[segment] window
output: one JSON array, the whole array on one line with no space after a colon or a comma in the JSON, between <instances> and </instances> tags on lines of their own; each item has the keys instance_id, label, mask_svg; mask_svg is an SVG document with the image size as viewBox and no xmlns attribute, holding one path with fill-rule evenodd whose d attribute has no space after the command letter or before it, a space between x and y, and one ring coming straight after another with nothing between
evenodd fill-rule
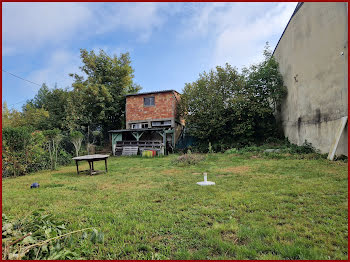
<instances>
[{"instance_id":1,"label":"window","mask_svg":"<svg viewBox=\"0 0 350 262\"><path fill-rule=\"evenodd\" d=\"M141 124L131 124L131 129L137 129L141 128Z\"/></svg>"},{"instance_id":2,"label":"window","mask_svg":"<svg viewBox=\"0 0 350 262\"><path fill-rule=\"evenodd\" d=\"M135 129L148 128L148 123L139 123L135 124L131 124L131 129Z\"/></svg>"},{"instance_id":3,"label":"window","mask_svg":"<svg viewBox=\"0 0 350 262\"><path fill-rule=\"evenodd\" d=\"M171 120L166 120L168 121L154 121L152 122L152 126L171 126Z\"/></svg>"},{"instance_id":4,"label":"window","mask_svg":"<svg viewBox=\"0 0 350 262\"><path fill-rule=\"evenodd\" d=\"M154 106L155 104L155 97L145 97L144 100L144 106Z\"/></svg>"}]
</instances>

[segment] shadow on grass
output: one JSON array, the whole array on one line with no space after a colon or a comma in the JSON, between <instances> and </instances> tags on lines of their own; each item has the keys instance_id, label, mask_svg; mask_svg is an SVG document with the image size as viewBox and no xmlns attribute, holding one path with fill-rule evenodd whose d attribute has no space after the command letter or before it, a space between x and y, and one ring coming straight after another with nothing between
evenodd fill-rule
<instances>
[{"instance_id":1,"label":"shadow on grass","mask_svg":"<svg viewBox=\"0 0 350 262\"><path fill-rule=\"evenodd\" d=\"M55 177L62 177L79 178L93 176L104 174L107 175L109 174L104 171L100 170L95 170L96 173L93 173L91 176L89 170L82 170L84 171L79 171L79 174L76 173L78 172L68 172L62 173L64 172L53 173L52 176Z\"/></svg>"}]
</instances>

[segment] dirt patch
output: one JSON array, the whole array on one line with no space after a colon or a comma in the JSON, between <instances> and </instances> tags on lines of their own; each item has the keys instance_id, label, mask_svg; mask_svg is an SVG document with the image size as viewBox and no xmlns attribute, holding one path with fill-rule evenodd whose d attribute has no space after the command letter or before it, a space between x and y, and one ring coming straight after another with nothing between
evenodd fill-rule
<instances>
[{"instance_id":1,"label":"dirt patch","mask_svg":"<svg viewBox=\"0 0 350 262\"><path fill-rule=\"evenodd\" d=\"M231 173L245 173L249 171L250 171L250 167L246 166L237 166L235 167L231 167L220 169L219 170L220 172Z\"/></svg>"},{"instance_id":2,"label":"dirt patch","mask_svg":"<svg viewBox=\"0 0 350 262\"><path fill-rule=\"evenodd\" d=\"M249 158L253 159L260 159L261 157L254 155Z\"/></svg>"},{"instance_id":3,"label":"dirt patch","mask_svg":"<svg viewBox=\"0 0 350 262\"><path fill-rule=\"evenodd\" d=\"M222 232L221 233L221 238L225 241L234 242L232 243L237 243L239 239L238 238L234 232L230 231L224 231Z\"/></svg>"},{"instance_id":4,"label":"dirt patch","mask_svg":"<svg viewBox=\"0 0 350 262\"><path fill-rule=\"evenodd\" d=\"M201 173L195 172L196 173L191 173L194 175L201 175Z\"/></svg>"},{"instance_id":5,"label":"dirt patch","mask_svg":"<svg viewBox=\"0 0 350 262\"><path fill-rule=\"evenodd\" d=\"M158 235L151 237L150 241L151 243L164 242L162 243L166 242L166 243L170 241L173 237L172 235L168 234L164 235Z\"/></svg>"},{"instance_id":6,"label":"dirt patch","mask_svg":"<svg viewBox=\"0 0 350 262\"><path fill-rule=\"evenodd\" d=\"M232 177L232 175L216 175L216 177Z\"/></svg>"}]
</instances>

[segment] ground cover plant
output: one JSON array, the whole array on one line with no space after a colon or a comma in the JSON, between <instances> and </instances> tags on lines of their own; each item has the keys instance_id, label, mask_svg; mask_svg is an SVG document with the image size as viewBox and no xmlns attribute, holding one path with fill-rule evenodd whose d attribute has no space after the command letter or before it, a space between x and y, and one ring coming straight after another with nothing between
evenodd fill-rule
<instances>
[{"instance_id":1,"label":"ground cover plant","mask_svg":"<svg viewBox=\"0 0 350 262\"><path fill-rule=\"evenodd\" d=\"M12 220L4 214L2 214L2 260L13 259L19 260L22 259L29 260L38 259L59 260L66 259L83 259L78 254L70 250L73 243L71 236L74 234L82 233L81 239L79 245L83 246L86 241L98 242L103 243L103 233L98 231L94 228L86 228L69 232L67 232L64 222L56 220L52 215L43 213L41 209L40 209L27 216L16 220ZM77 245L76 241L73 245Z\"/></svg>"},{"instance_id":2,"label":"ground cover plant","mask_svg":"<svg viewBox=\"0 0 350 262\"><path fill-rule=\"evenodd\" d=\"M22 218L38 209L43 209L47 213L64 222L68 232L92 227L105 234L103 243L86 242L82 245L73 245L80 242L80 236L72 236L73 243L70 251L87 259L347 259L348 232L347 223L348 198L347 179L347 163L343 161L332 162L325 159L312 157L299 159L288 153L280 153L280 158L252 151L241 154L233 152L207 154L204 159L195 164L179 165L174 164L179 155L154 158L130 157L113 157L109 159L108 174L89 176L82 174L77 175L75 166L60 167L53 171L42 171L19 177L3 179L3 211L8 217ZM203 172L208 172L208 180L216 182L216 186L200 187L195 183L203 180ZM29 189L32 182L40 182L40 189ZM97 162L95 168L103 170L105 164Z\"/></svg>"}]
</instances>

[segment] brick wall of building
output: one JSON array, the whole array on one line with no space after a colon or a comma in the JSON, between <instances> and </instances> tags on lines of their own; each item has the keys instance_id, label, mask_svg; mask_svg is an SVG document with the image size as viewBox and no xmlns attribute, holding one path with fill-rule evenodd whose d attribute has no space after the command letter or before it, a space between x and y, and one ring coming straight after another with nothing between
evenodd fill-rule
<instances>
[{"instance_id":1,"label":"brick wall of building","mask_svg":"<svg viewBox=\"0 0 350 262\"><path fill-rule=\"evenodd\" d=\"M168 92L164 93L159 93L143 95L131 96L126 97L126 122L138 121L143 120L149 120L173 118L175 117L176 101L175 97L173 92ZM155 96L155 106L144 106L144 97L150 97Z\"/></svg>"}]
</instances>

